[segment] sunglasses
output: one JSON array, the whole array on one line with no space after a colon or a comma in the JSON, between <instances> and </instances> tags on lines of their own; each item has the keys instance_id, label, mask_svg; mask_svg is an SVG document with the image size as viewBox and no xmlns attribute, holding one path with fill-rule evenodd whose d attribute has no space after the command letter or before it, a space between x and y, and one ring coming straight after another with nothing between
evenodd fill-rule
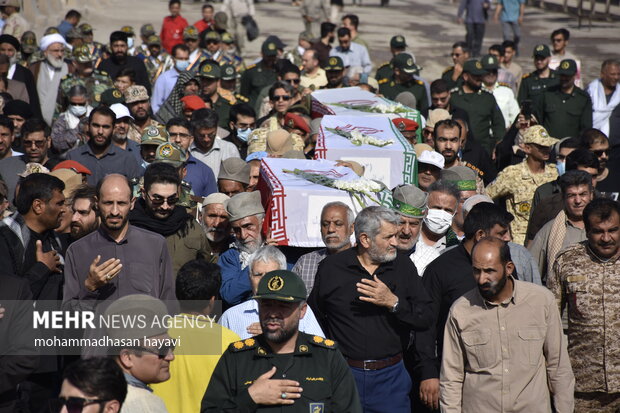
<instances>
[{"instance_id":1,"label":"sunglasses","mask_svg":"<svg viewBox=\"0 0 620 413\"><path fill-rule=\"evenodd\" d=\"M22 143L25 148L29 148L34 145L35 146L38 148L42 148L45 146L46 142L45 140L37 141L28 141L24 140Z\"/></svg>"},{"instance_id":2,"label":"sunglasses","mask_svg":"<svg viewBox=\"0 0 620 413\"><path fill-rule=\"evenodd\" d=\"M68 413L81 413L84 407L94 404L99 404L107 402L109 400L89 399L77 397L71 397L67 398L50 399L49 403L50 411L53 413L57 413L61 411L63 407L66 407Z\"/></svg>"},{"instance_id":3,"label":"sunglasses","mask_svg":"<svg viewBox=\"0 0 620 413\"><path fill-rule=\"evenodd\" d=\"M163 198L159 196L155 195L157 196L151 197L147 192L146 195L154 206L157 207L162 205L166 203L170 206L175 206L179 201L179 197L176 195L171 196L167 198Z\"/></svg>"},{"instance_id":4,"label":"sunglasses","mask_svg":"<svg viewBox=\"0 0 620 413\"><path fill-rule=\"evenodd\" d=\"M276 101L282 100L284 101L288 101L292 98L291 97L290 95L281 95L277 96L274 96L273 100Z\"/></svg>"},{"instance_id":5,"label":"sunglasses","mask_svg":"<svg viewBox=\"0 0 620 413\"><path fill-rule=\"evenodd\" d=\"M142 351L157 355L159 359L163 359L167 357L169 353L173 353L175 349L175 345L164 345L159 348L155 349L154 348L142 347L134 347L135 350Z\"/></svg>"},{"instance_id":6,"label":"sunglasses","mask_svg":"<svg viewBox=\"0 0 620 413\"><path fill-rule=\"evenodd\" d=\"M598 157L600 157L604 154L608 156L610 152L610 149L607 149L603 150L596 150L590 151L593 153Z\"/></svg>"},{"instance_id":7,"label":"sunglasses","mask_svg":"<svg viewBox=\"0 0 620 413\"><path fill-rule=\"evenodd\" d=\"M300 83L300 79L286 79L285 81L289 83L290 84L298 84Z\"/></svg>"}]
</instances>

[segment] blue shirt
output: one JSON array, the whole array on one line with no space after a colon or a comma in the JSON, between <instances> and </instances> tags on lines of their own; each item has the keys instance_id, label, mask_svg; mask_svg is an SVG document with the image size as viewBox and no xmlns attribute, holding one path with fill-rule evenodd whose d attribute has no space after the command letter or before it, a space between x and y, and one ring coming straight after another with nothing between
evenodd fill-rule
<instances>
[{"instance_id":1,"label":"blue shirt","mask_svg":"<svg viewBox=\"0 0 620 413\"><path fill-rule=\"evenodd\" d=\"M72 24L65 20L63 20L59 25L57 28L59 34L66 38L67 35L70 30L74 28Z\"/></svg>"},{"instance_id":2,"label":"blue shirt","mask_svg":"<svg viewBox=\"0 0 620 413\"><path fill-rule=\"evenodd\" d=\"M99 180L106 175L115 173L121 174L130 179L139 177L143 174L143 170L131 153L120 148L115 145L110 144L107 152L101 158L97 158L92 151L90 145L86 144L70 150L66 155L66 160L74 160L80 163L89 169L93 175L87 175L87 183L95 187Z\"/></svg>"},{"instance_id":3,"label":"blue shirt","mask_svg":"<svg viewBox=\"0 0 620 413\"><path fill-rule=\"evenodd\" d=\"M486 3L490 5L488 0L461 0L459 7L457 16L460 18L466 10L467 14L465 19L465 23L485 23L486 19L484 9L482 5Z\"/></svg>"},{"instance_id":4,"label":"blue shirt","mask_svg":"<svg viewBox=\"0 0 620 413\"><path fill-rule=\"evenodd\" d=\"M367 49L363 46L357 43L352 42L347 50L345 50L340 46L331 49L330 56L337 56L342 58L345 67L349 67L358 66L363 68L363 73L371 73L372 65Z\"/></svg>"},{"instance_id":5,"label":"blue shirt","mask_svg":"<svg viewBox=\"0 0 620 413\"><path fill-rule=\"evenodd\" d=\"M190 184L193 192L195 196L205 197L212 193L217 192L217 183L213 172L210 167L193 156L191 154L187 160L187 173L184 180Z\"/></svg>"},{"instance_id":6,"label":"blue shirt","mask_svg":"<svg viewBox=\"0 0 620 413\"><path fill-rule=\"evenodd\" d=\"M501 21L508 22L517 22L520 14L520 5L525 3L525 0L500 0L499 2L503 8L500 17Z\"/></svg>"},{"instance_id":7,"label":"blue shirt","mask_svg":"<svg viewBox=\"0 0 620 413\"><path fill-rule=\"evenodd\" d=\"M255 299L250 299L229 309L224 312L218 323L238 334L241 339L253 337L246 330L249 325L259 321L258 307L258 303ZM298 330L310 335L325 336L311 308L308 306L304 318L300 319Z\"/></svg>"},{"instance_id":8,"label":"blue shirt","mask_svg":"<svg viewBox=\"0 0 620 413\"><path fill-rule=\"evenodd\" d=\"M126 151L131 153L135 158L139 165L142 165L143 160L140 153L140 145L136 142L130 139L127 139L127 146L125 150Z\"/></svg>"},{"instance_id":9,"label":"blue shirt","mask_svg":"<svg viewBox=\"0 0 620 413\"><path fill-rule=\"evenodd\" d=\"M152 113L157 113L160 108L168 97L172 91L175 85L179 75L179 72L174 68L165 72L158 77L153 88L151 100Z\"/></svg>"}]
</instances>

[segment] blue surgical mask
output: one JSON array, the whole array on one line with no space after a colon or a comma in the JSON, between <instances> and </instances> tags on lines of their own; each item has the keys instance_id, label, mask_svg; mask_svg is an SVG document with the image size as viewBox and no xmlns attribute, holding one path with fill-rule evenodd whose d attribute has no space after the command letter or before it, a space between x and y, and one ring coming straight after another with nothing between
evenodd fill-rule
<instances>
[{"instance_id":1,"label":"blue surgical mask","mask_svg":"<svg viewBox=\"0 0 620 413\"><path fill-rule=\"evenodd\" d=\"M133 37L128 37L127 42L128 46L130 49L133 48L134 44L134 40Z\"/></svg>"},{"instance_id":2,"label":"blue surgical mask","mask_svg":"<svg viewBox=\"0 0 620 413\"><path fill-rule=\"evenodd\" d=\"M247 142L249 136L252 131L252 129L251 128L248 128L244 129L237 129L237 137L242 140L242 141Z\"/></svg>"},{"instance_id":3,"label":"blue surgical mask","mask_svg":"<svg viewBox=\"0 0 620 413\"><path fill-rule=\"evenodd\" d=\"M559 160L556 164L556 168L558 172L558 175L561 176L565 173L565 162L561 162Z\"/></svg>"},{"instance_id":4,"label":"blue surgical mask","mask_svg":"<svg viewBox=\"0 0 620 413\"><path fill-rule=\"evenodd\" d=\"M189 60L178 60L175 62L175 66L177 70L181 72L186 71L190 64Z\"/></svg>"}]
</instances>

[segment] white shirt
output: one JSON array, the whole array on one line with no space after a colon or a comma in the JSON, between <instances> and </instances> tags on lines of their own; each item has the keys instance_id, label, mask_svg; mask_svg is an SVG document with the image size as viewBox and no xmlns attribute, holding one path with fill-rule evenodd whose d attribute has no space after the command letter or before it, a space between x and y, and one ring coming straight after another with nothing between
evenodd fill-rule
<instances>
[{"instance_id":1,"label":"white shirt","mask_svg":"<svg viewBox=\"0 0 620 413\"><path fill-rule=\"evenodd\" d=\"M510 127L520 112L520 108L518 103L511 88L500 84L496 82L491 92L493 95L501 111L505 121L506 128ZM488 90L483 84L483 89L488 91Z\"/></svg>"},{"instance_id":2,"label":"white shirt","mask_svg":"<svg viewBox=\"0 0 620 413\"><path fill-rule=\"evenodd\" d=\"M212 169L214 174L217 179L222 161L229 158L234 157L240 158L240 155L236 146L230 142L225 141L216 138L211 149L205 153L200 150L193 142L190 148L190 152L193 156L207 165Z\"/></svg>"},{"instance_id":3,"label":"white shirt","mask_svg":"<svg viewBox=\"0 0 620 413\"><path fill-rule=\"evenodd\" d=\"M420 237L416 243L414 253L410 254L410 258L416 267L419 276L422 277L423 274L426 268L433 260L437 258L446 247L446 238L445 236L440 239L433 245L428 245L424 240L424 234L420 231Z\"/></svg>"}]
</instances>

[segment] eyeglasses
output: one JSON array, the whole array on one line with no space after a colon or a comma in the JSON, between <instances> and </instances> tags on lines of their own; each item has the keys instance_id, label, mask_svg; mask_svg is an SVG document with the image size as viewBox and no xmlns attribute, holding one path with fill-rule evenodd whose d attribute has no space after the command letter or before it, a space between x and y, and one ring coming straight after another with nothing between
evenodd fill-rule
<instances>
[{"instance_id":1,"label":"eyeglasses","mask_svg":"<svg viewBox=\"0 0 620 413\"><path fill-rule=\"evenodd\" d=\"M68 413L81 413L84 408L89 405L105 403L110 400L91 399L76 397L65 398L51 399L49 402L49 406L52 413L56 413L60 412L62 408L66 406Z\"/></svg>"},{"instance_id":2,"label":"eyeglasses","mask_svg":"<svg viewBox=\"0 0 620 413\"><path fill-rule=\"evenodd\" d=\"M134 347L135 350L142 351L157 355L159 359L163 359L167 357L170 353L173 353L175 349L175 345L163 345L157 349L145 347Z\"/></svg>"},{"instance_id":3,"label":"eyeglasses","mask_svg":"<svg viewBox=\"0 0 620 413\"><path fill-rule=\"evenodd\" d=\"M602 150L594 150L590 151L593 152L597 157L601 157L604 153L607 157L609 155L610 149L606 149Z\"/></svg>"},{"instance_id":4,"label":"eyeglasses","mask_svg":"<svg viewBox=\"0 0 620 413\"><path fill-rule=\"evenodd\" d=\"M282 100L284 101L288 101L292 98L291 97L290 95L281 95L277 96L274 96L273 100L276 101Z\"/></svg>"},{"instance_id":5,"label":"eyeglasses","mask_svg":"<svg viewBox=\"0 0 620 413\"><path fill-rule=\"evenodd\" d=\"M154 206L158 207L166 203L170 206L174 206L178 203L179 199L180 198L176 195L171 196L167 198L163 198L157 195L153 197L151 197L147 192L146 195Z\"/></svg>"},{"instance_id":6,"label":"eyeglasses","mask_svg":"<svg viewBox=\"0 0 620 413\"><path fill-rule=\"evenodd\" d=\"M300 84L301 79L286 79L284 80L290 84Z\"/></svg>"},{"instance_id":7,"label":"eyeglasses","mask_svg":"<svg viewBox=\"0 0 620 413\"><path fill-rule=\"evenodd\" d=\"M46 142L45 140L35 141L29 141L25 140L23 141L23 145L25 148L29 148L34 145L35 146L38 148L42 148L45 146Z\"/></svg>"},{"instance_id":8,"label":"eyeglasses","mask_svg":"<svg viewBox=\"0 0 620 413\"><path fill-rule=\"evenodd\" d=\"M169 136L172 138L180 137L181 138L187 139L191 137L191 135L184 133L179 133L181 132L175 133L170 133L169 131Z\"/></svg>"}]
</instances>

